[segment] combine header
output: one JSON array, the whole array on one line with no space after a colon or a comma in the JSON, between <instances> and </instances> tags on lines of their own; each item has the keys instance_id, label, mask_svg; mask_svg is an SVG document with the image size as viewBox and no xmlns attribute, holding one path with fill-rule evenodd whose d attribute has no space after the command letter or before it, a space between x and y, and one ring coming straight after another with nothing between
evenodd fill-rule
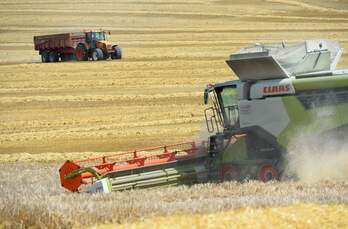
<instances>
[{"instance_id":1,"label":"combine header","mask_svg":"<svg viewBox=\"0 0 348 229\"><path fill-rule=\"evenodd\" d=\"M74 192L105 192L138 188L147 188L163 186L232 180L257 179L264 181L280 179L286 165L286 157L294 137L300 135L328 138L332 136L347 141L348 118L348 70L335 70L342 52L337 42L323 40L314 40L291 44L257 45L242 49L226 61L239 79L207 86L204 92L204 102L208 106L205 112L207 128L211 135L207 142L197 145L192 142L157 147L76 161L67 161L59 170L61 183L64 188Z\"/></svg>"},{"instance_id":2,"label":"combine header","mask_svg":"<svg viewBox=\"0 0 348 229\"><path fill-rule=\"evenodd\" d=\"M186 142L177 144L167 145L142 149L126 152L122 152L111 155L91 158L73 161L66 161L59 170L61 183L63 187L73 192L77 192L86 191L93 192L97 190L105 192L113 190L120 190L138 188L143 188L176 185L182 183L188 184L197 182L198 167L193 166L193 161L196 163L201 160L203 147L199 147L193 142ZM81 188L80 185L87 185L86 189ZM101 181L91 186L97 180ZM108 180L102 179L107 177Z\"/></svg>"}]
</instances>

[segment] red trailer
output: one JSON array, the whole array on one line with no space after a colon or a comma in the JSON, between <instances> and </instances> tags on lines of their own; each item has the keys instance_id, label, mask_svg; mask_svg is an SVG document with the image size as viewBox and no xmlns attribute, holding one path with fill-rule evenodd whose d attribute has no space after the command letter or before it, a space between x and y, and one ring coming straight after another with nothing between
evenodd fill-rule
<instances>
[{"instance_id":1,"label":"red trailer","mask_svg":"<svg viewBox=\"0 0 348 229\"><path fill-rule=\"evenodd\" d=\"M106 40L106 32L104 31L99 32L91 31L89 32L83 32L67 33L57 34L38 36L34 36L34 44L35 50L38 50L43 63L49 62L66 61L70 60L85 61L89 59L95 60L104 60L110 57L113 59L122 59L122 53L120 48L118 45L114 45L110 42Z\"/></svg>"}]
</instances>

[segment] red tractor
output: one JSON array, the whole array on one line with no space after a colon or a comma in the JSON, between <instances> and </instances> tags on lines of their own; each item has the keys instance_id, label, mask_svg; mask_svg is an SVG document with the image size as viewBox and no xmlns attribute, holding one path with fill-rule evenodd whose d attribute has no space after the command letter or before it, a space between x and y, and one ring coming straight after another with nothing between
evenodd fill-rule
<instances>
[{"instance_id":1,"label":"red tractor","mask_svg":"<svg viewBox=\"0 0 348 229\"><path fill-rule=\"evenodd\" d=\"M34 36L34 44L35 50L38 50L41 56L42 62L47 63L47 62L70 61L68 60L86 61L90 59L94 61L101 60L105 60L111 57L111 59L122 59L122 52L121 48L117 45L113 44L106 39L107 33L104 31L90 31L86 32L69 33L46 35L38 36Z\"/></svg>"}]
</instances>

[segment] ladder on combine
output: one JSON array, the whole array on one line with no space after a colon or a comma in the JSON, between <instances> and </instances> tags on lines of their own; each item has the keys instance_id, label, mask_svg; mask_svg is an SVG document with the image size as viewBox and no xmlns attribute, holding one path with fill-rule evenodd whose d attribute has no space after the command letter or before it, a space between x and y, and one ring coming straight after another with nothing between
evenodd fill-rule
<instances>
[{"instance_id":1,"label":"ladder on combine","mask_svg":"<svg viewBox=\"0 0 348 229\"><path fill-rule=\"evenodd\" d=\"M115 190L120 190L129 189L142 186L150 185L154 186L155 182L160 183L170 184L170 181L179 176L179 172L170 166L174 163L194 160L200 156L200 148L196 146L195 142L183 142L185 143L174 144L148 148L125 152L116 153L111 155L97 157L80 160L71 161L69 160L64 163L59 170L61 185L65 188L73 192L81 192L86 191L80 185L90 185L99 180L106 178L112 178L111 184ZM162 181L166 178L166 182Z\"/></svg>"}]
</instances>

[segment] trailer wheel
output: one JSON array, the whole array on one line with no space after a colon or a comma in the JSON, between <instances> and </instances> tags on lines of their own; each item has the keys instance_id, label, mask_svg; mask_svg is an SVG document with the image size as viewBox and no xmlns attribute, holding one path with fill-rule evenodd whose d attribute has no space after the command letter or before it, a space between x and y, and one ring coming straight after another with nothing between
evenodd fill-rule
<instances>
[{"instance_id":1,"label":"trailer wheel","mask_svg":"<svg viewBox=\"0 0 348 229\"><path fill-rule=\"evenodd\" d=\"M111 54L111 58L114 59L121 59L122 57L122 51L120 47L116 46L113 47L113 52Z\"/></svg>"},{"instance_id":2,"label":"trailer wheel","mask_svg":"<svg viewBox=\"0 0 348 229\"><path fill-rule=\"evenodd\" d=\"M49 62L49 52L48 51L44 51L41 53L41 57L42 63L46 63Z\"/></svg>"},{"instance_id":3,"label":"trailer wheel","mask_svg":"<svg viewBox=\"0 0 348 229\"><path fill-rule=\"evenodd\" d=\"M66 61L70 61L75 60L75 58L74 54L69 54L63 53L60 55L61 61L65 62Z\"/></svg>"},{"instance_id":4,"label":"trailer wheel","mask_svg":"<svg viewBox=\"0 0 348 229\"><path fill-rule=\"evenodd\" d=\"M93 50L92 55L92 59L93 61L102 60L104 59L104 56L102 50L98 48L97 48Z\"/></svg>"},{"instance_id":5,"label":"trailer wheel","mask_svg":"<svg viewBox=\"0 0 348 229\"><path fill-rule=\"evenodd\" d=\"M88 55L86 47L82 44L80 44L76 47L75 52L76 60L79 61L84 61L88 60Z\"/></svg>"},{"instance_id":6,"label":"trailer wheel","mask_svg":"<svg viewBox=\"0 0 348 229\"><path fill-rule=\"evenodd\" d=\"M257 174L257 178L262 181L265 182L267 182L273 180L277 180L279 179L279 175L278 171L274 168L274 166L270 164L265 164L267 165L262 165L259 169Z\"/></svg>"},{"instance_id":7,"label":"trailer wheel","mask_svg":"<svg viewBox=\"0 0 348 229\"><path fill-rule=\"evenodd\" d=\"M49 57L49 62L58 62L59 59L58 54L58 53L54 51L50 51L48 55Z\"/></svg>"}]
</instances>

